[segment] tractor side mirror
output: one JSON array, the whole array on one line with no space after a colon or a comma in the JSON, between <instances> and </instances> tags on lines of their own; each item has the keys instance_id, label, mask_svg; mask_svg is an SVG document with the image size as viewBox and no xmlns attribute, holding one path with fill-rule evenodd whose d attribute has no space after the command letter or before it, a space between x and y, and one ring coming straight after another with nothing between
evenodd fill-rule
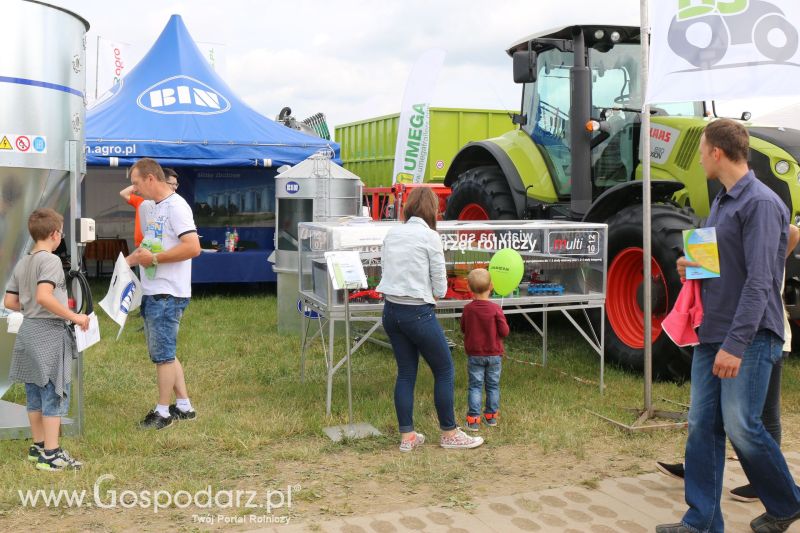
<instances>
[{"instance_id":1,"label":"tractor side mirror","mask_svg":"<svg viewBox=\"0 0 800 533\"><path fill-rule=\"evenodd\" d=\"M536 81L537 73L537 56L536 51L528 50L518 51L513 53L513 77L515 83L532 83Z\"/></svg>"}]
</instances>

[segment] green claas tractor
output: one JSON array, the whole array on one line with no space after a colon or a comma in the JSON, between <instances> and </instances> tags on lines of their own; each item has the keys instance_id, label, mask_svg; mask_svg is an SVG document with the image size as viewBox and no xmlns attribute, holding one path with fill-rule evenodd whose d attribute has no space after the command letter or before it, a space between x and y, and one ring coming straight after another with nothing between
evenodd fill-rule
<instances>
[{"instance_id":1,"label":"green claas tractor","mask_svg":"<svg viewBox=\"0 0 800 533\"><path fill-rule=\"evenodd\" d=\"M497 137L465 145L454 158L444 181L452 190L445 216L449 219L557 219L608 223L608 275L606 313L606 353L609 358L632 368L643 368L643 224L640 141L642 97L640 28L620 26L570 26L521 39L506 52L513 57L514 81L523 84L521 112L513 117L519 128ZM707 180L700 165L698 147L703 129L709 120L703 101L651 106L652 232L652 326L654 375L661 377L686 375L692 352L678 349L661 330L661 322L673 306L681 285L674 263L682 253L682 230L697 225L709 212L710 202L720 187L719 182ZM757 174L787 205L795 222L800 210L800 130L756 127L746 124L751 136L750 164ZM792 319L800 319L800 262L792 258L787 268L786 302Z\"/></svg>"}]
</instances>

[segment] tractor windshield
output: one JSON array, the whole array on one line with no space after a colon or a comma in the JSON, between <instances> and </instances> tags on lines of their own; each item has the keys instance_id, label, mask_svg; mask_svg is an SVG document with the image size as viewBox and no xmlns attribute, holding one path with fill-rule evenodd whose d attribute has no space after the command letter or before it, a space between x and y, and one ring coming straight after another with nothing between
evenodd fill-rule
<instances>
[{"instance_id":1,"label":"tractor windshield","mask_svg":"<svg viewBox=\"0 0 800 533\"><path fill-rule=\"evenodd\" d=\"M540 53L537 59L537 82L525 84L523 94L523 112L529 119L523 128L530 135L545 157L558 195L565 196L571 192L570 173L571 159L569 147L569 122L571 105L570 94L570 71L573 65L573 53L550 49Z\"/></svg>"},{"instance_id":2,"label":"tractor windshield","mask_svg":"<svg viewBox=\"0 0 800 533\"><path fill-rule=\"evenodd\" d=\"M627 181L631 178L635 165L634 148L638 139L640 116L635 110L641 109L643 97L641 79L641 47L637 44L618 44L609 50L601 51L593 48L589 50L589 63L592 78L591 111L592 118L599 120L603 117L610 128L609 137L592 149L592 176L595 187L602 190Z\"/></svg>"},{"instance_id":3,"label":"tractor windshield","mask_svg":"<svg viewBox=\"0 0 800 533\"><path fill-rule=\"evenodd\" d=\"M637 157L640 115L643 99L641 77L640 46L636 43L620 43L607 50L590 48L588 59L591 72L591 118L606 121L610 127L610 136L592 149L591 160L595 196L607 188L631 180L638 161ZM574 63L573 53L551 48L538 53L536 82L524 84L522 113L528 118L522 128L530 135L546 161L558 196L564 198L571 194L570 120L572 116L570 73ZM650 108L658 115L689 116L702 116L702 102L658 104Z\"/></svg>"},{"instance_id":4,"label":"tractor windshield","mask_svg":"<svg viewBox=\"0 0 800 533\"><path fill-rule=\"evenodd\" d=\"M592 178L597 193L621 183L631 180L639 160L638 151L640 128L640 110L643 104L643 97L641 77L641 49L639 45L622 43L606 51L591 48L589 52L589 65L592 73L591 108L592 119L606 121L611 135L592 149ZM684 116L702 116L703 110L701 101L651 105L651 111L657 115Z\"/></svg>"}]
</instances>

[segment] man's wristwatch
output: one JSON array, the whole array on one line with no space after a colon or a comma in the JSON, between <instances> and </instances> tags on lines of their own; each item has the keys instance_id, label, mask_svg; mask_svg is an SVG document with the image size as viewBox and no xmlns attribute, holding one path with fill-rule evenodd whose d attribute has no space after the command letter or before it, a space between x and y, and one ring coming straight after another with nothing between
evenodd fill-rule
<instances>
[{"instance_id":1,"label":"man's wristwatch","mask_svg":"<svg viewBox=\"0 0 800 533\"><path fill-rule=\"evenodd\" d=\"M159 263L157 258L157 254L153 254L152 257L152 261L151 266L156 267L157 267Z\"/></svg>"}]
</instances>

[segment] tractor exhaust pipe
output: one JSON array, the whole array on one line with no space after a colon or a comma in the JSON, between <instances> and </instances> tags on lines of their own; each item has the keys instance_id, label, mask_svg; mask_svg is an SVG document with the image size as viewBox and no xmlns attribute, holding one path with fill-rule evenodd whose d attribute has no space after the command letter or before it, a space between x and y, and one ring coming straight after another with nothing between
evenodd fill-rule
<instances>
[{"instance_id":1,"label":"tractor exhaust pipe","mask_svg":"<svg viewBox=\"0 0 800 533\"><path fill-rule=\"evenodd\" d=\"M588 211L592 202L591 164L591 153L590 138L585 129L585 125L590 119L591 82L590 71L588 66L583 32L580 27L575 27L573 31L573 52L574 64L570 74L571 106L570 135L571 159L571 179L572 185L570 209L574 218L580 220Z\"/></svg>"}]
</instances>

